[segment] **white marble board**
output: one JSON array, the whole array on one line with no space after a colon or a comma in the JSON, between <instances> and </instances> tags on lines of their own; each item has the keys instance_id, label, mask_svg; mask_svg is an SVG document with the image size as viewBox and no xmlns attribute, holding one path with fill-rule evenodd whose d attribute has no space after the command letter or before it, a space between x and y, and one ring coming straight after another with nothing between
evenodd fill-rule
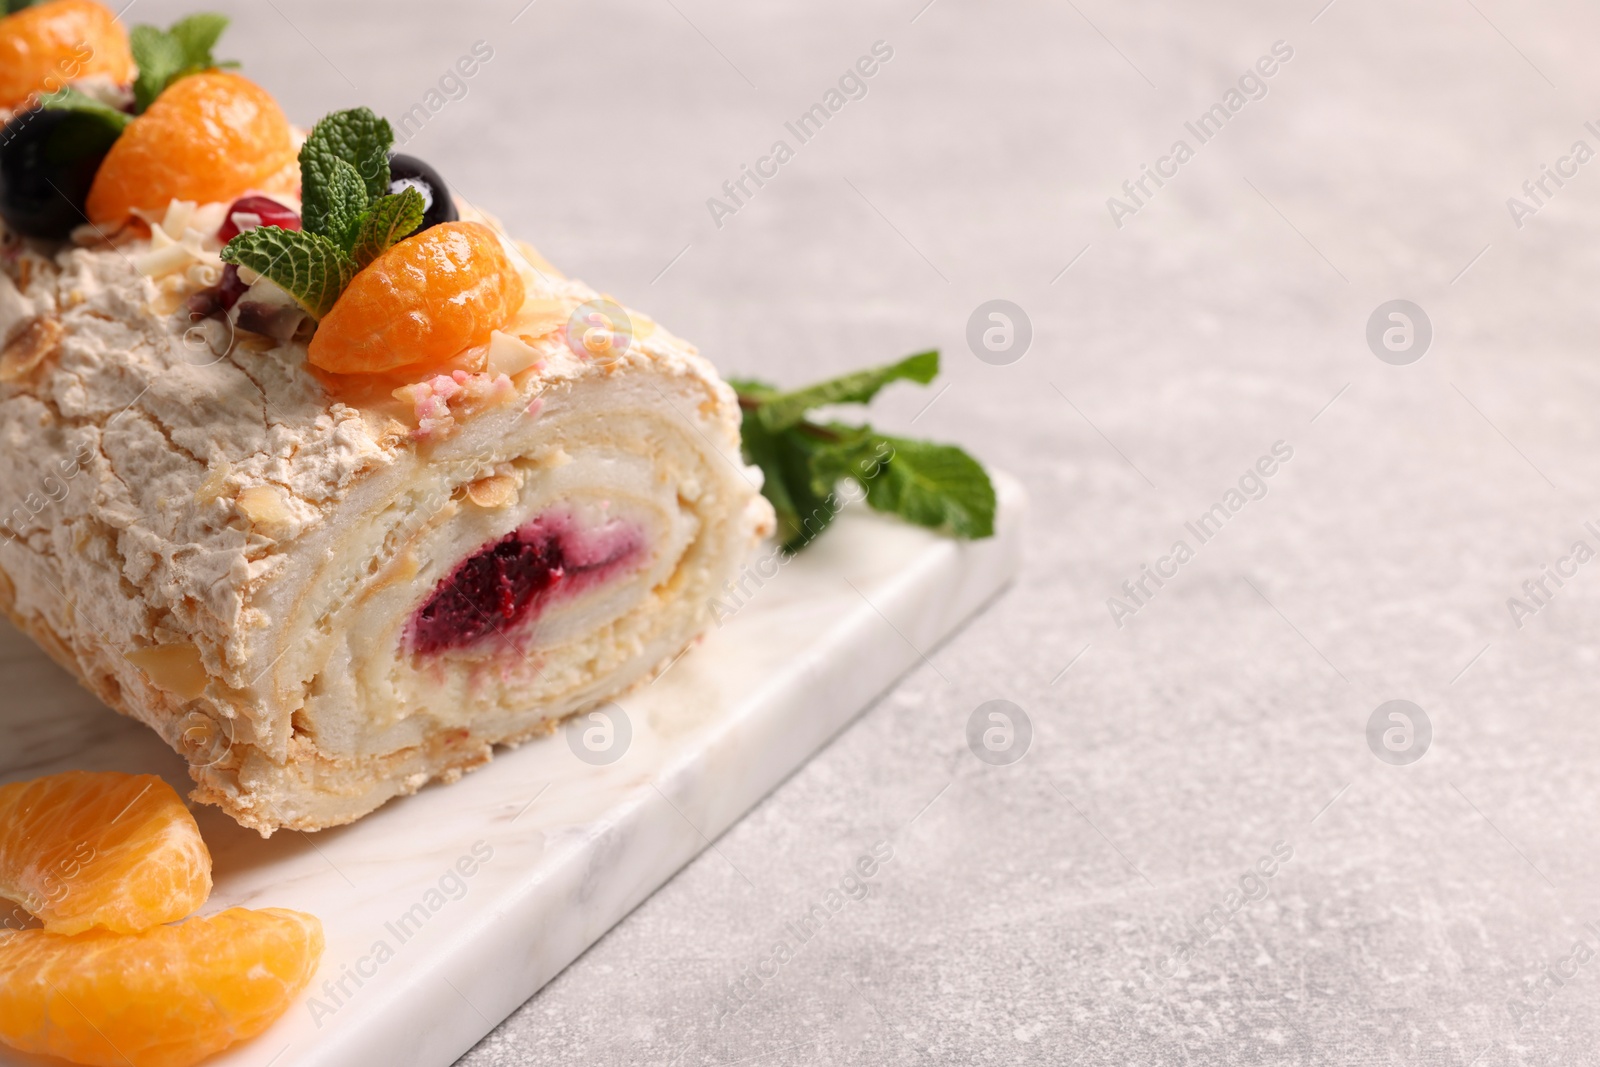
<instances>
[{"instance_id":1,"label":"white marble board","mask_svg":"<svg viewBox=\"0 0 1600 1067\"><path fill-rule=\"evenodd\" d=\"M499 754L491 764L459 780L392 803L354 825L310 835L286 830L265 841L209 807L195 811L214 857L215 889L204 914L235 905L299 908L323 920L328 946L312 988L268 1032L209 1061L219 1067L348 1067L353 1064L449 1065L709 844L1005 586L1018 571L1024 494L1016 481L1000 476L1000 528L995 539L961 544L852 506L823 538L750 593L747 602L650 686L619 700L632 737L622 746L620 720L611 736L614 763L593 766L576 755L567 731ZM160 773L185 793L189 780L179 760L148 730L105 709L16 631L0 621L0 782L76 768ZM0 1048L0 1066L45 1063ZM578 723L597 746L606 741L603 723Z\"/></svg>"}]
</instances>

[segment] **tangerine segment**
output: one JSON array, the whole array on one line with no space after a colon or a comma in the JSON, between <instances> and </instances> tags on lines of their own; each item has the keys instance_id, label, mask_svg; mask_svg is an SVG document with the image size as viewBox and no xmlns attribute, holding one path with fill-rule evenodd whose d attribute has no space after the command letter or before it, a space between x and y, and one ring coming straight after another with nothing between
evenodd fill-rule
<instances>
[{"instance_id":1,"label":"tangerine segment","mask_svg":"<svg viewBox=\"0 0 1600 1067\"><path fill-rule=\"evenodd\" d=\"M113 1067L187 1067L239 1041L256 1036L281 1015L310 982L325 946L320 922L312 916L283 909L234 909L206 918L194 918L175 926L158 926L138 935L96 931L65 937L42 931L0 932L0 1041L25 1052L57 1056L77 1063Z\"/></svg>"},{"instance_id":2,"label":"tangerine segment","mask_svg":"<svg viewBox=\"0 0 1600 1067\"><path fill-rule=\"evenodd\" d=\"M74 771L0 787L0 897L11 898L32 914L53 934L72 935L97 927L131 933L184 918L199 908L211 891L211 859L194 818L170 785L157 776Z\"/></svg>"},{"instance_id":3,"label":"tangerine segment","mask_svg":"<svg viewBox=\"0 0 1600 1067\"><path fill-rule=\"evenodd\" d=\"M492 331L505 324L523 303L525 288L494 231L480 222L442 222L393 246L358 273L319 326L309 345L309 363L334 374L380 373L415 364L441 364L469 348L487 343Z\"/></svg>"},{"instance_id":4,"label":"tangerine segment","mask_svg":"<svg viewBox=\"0 0 1600 1067\"><path fill-rule=\"evenodd\" d=\"M127 85L137 76L126 33L109 10L92 0L49 0L0 19L0 109L15 109L24 105L32 95L51 93L74 81L93 76L105 76L118 85Z\"/></svg>"},{"instance_id":5,"label":"tangerine segment","mask_svg":"<svg viewBox=\"0 0 1600 1067\"><path fill-rule=\"evenodd\" d=\"M206 203L230 201L253 189L269 188L281 172L295 163L296 152L287 119L271 95L247 79L234 73L211 71L185 77L170 85L143 114L133 119L112 146L98 172L87 199L87 214L95 224L121 224L133 210L162 211L175 199Z\"/></svg>"}]
</instances>

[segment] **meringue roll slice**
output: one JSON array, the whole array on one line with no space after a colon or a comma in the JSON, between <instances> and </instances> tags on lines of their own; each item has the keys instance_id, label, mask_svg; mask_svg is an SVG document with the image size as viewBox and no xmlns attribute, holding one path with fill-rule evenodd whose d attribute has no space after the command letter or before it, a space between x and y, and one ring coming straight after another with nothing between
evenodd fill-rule
<instances>
[{"instance_id":1,"label":"meringue roll slice","mask_svg":"<svg viewBox=\"0 0 1600 1067\"><path fill-rule=\"evenodd\" d=\"M494 746L528 739L655 676L708 627L714 600L772 526L772 512L740 455L738 399L693 347L548 268L531 249L506 242L526 289L519 313L455 369L354 383L309 366L305 330L273 324L280 340L191 312L213 246L189 239L204 228L109 248L21 249L0 268L0 426L8 461L0 470L0 603L12 620L110 706L153 727L189 762L198 797L266 835L283 826L307 831L348 822L437 778L449 780L491 758Z\"/></svg>"}]
</instances>

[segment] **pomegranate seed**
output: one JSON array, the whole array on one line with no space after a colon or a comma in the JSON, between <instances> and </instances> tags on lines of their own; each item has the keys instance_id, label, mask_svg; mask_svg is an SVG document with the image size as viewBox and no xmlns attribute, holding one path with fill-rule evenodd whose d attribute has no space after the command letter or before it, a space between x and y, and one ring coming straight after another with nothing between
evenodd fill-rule
<instances>
[{"instance_id":1,"label":"pomegranate seed","mask_svg":"<svg viewBox=\"0 0 1600 1067\"><path fill-rule=\"evenodd\" d=\"M234 202L228 210L226 218L218 232L218 238L226 243L242 231L233 218L237 212L259 216L261 226L275 226L289 230L301 230L302 225L300 216L289 208L269 198L260 196L246 196Z\"/></svg>"}]
</instances>

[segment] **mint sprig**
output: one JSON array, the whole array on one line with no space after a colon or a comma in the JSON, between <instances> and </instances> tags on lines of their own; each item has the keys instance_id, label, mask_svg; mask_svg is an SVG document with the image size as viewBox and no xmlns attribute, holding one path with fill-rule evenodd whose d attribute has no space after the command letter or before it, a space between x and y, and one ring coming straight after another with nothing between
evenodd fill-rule
<instances>
[{"instance_id":1,"label":"mint sprig","mask_svg":"<svg viewBox=\"0 0 1600 1067\"><path fill-rule=\"evenodd\" d=\"M218 13L197 13L174 23L167 33L179 43L185 62L185 68L208 69L218 65L211 52L231 21L228 17ZM233 61L223 61L230 65L238 65Z\"/></svg>"},{"instance_id":2,"label":"mint sprig","mask_svg":"<svg viewBox=\"0 0 1600 1067\"><path fill-rule=\"evenodd\" d=\"M857 482L871 508L968 540L993 536L996 504L994 488L984 468L960 447L881 434L870 426L812 422L805 417L811 409L842 403L868 404L885 385L900 379L926 384L938 374L938 352L931 350L879 368L871 368L787 393L755 380L732 381L743 410L742 430L744 458L764 471L763 493L775 507L783 549L792 553L808 545L832 522L840 507L835 487L845 480Z\"/></svg>"},{"instance_id":3,"label":"mint sprig","mask_svg":"<svg viewBox=\"0 0 1600 1067\"><path fill-rule=\"evenodd\" d=\"M808 410L835 404L868 404L883 387L897 380L908 380L927 385L938 374L939 354L936 350L916 354L893 364L859 371L798 390L774 396L762 403L759 413L763 426L770 431L781 431L801 421Z\"/></svg>"},{"instance_id":4,"label":"mint sprig","mask_svg":"<svg viewBox=\"0 0 1600 1067\"><path fill-rule=\"evenodd\" d=\"M268 226L256 228L235 237L222 251L224 261L248 268L272 281L292 296L307 313L319 319L328 313L355 273L353 264L342 250L323 235Z\"/></svg>"},{"instance_id":5,"label":"mint sprig","mask_svg":"<svg viewBox=\"0 0 1600 1067\"><path fill-rule=\"evenodd\" d=\"M327 169L332 159L340 159L353 166L364 183L369 200L373 200L387 193L390 179L388 157L394 138L390 124L366 107L332 113L318 122L302 147L299 157L303 174L309 165L315 169Z\"/></svg>"},{"instance_id":6,"label":"mint sprig","mask_svg":"<svg viewBox=\"0 0 1600 1067\"><path fill-rule=\"evenodd\" d=\"M350 254L358 268L363 268L384 251L420 226L426 211L427 202L421 193L413 187L407 187L398 194L387 194L377 199L362 217Z\"/></svg>"},{"instance_id":7,"label":"mint sprig","mask_svg":"<svg viewBox=\"0 0 1600 1067\"><path fill-rule=\"evenodd\" d=\"M364 107L329 114L317 123L299 153L302 182L302 231L263 227L236 236L222 249L221 258L265 276L290 294L307 313L318 319L326 315L356 273L420 226L426 206L420 193L413 189L389 195L389 151L394 139L389 123Z\"/></svg>"},{"instance_id":8,"label":"mint sprig","mask_svg":"<svg viewBox=\"0 0 1600 1067\"><path fill-rule=\"evenodd\" d=\"M308 157L302 151L301 164L303 193L302 220L305 230L327 237L342 251L348 254L363 216L369 205L369 198L360 174L350 162L338 157Z\"/></svg>"},{"instance_id":9,"label":"mint sprig","mask_svg":"<svg viewBox=\"0 0 1600 1067\"><path fill-rule=\"evenodd\" d=\"M238 66L234 61L217 61L211 52L230 21L226 16L213 13L203 13L186 17L165 30L149 25L135 25L129 33L129 46L138 69L138 75L134 83L135 111L142 114L169 85L185 76L211 69Z\"/></svg>"}]
</instances>

